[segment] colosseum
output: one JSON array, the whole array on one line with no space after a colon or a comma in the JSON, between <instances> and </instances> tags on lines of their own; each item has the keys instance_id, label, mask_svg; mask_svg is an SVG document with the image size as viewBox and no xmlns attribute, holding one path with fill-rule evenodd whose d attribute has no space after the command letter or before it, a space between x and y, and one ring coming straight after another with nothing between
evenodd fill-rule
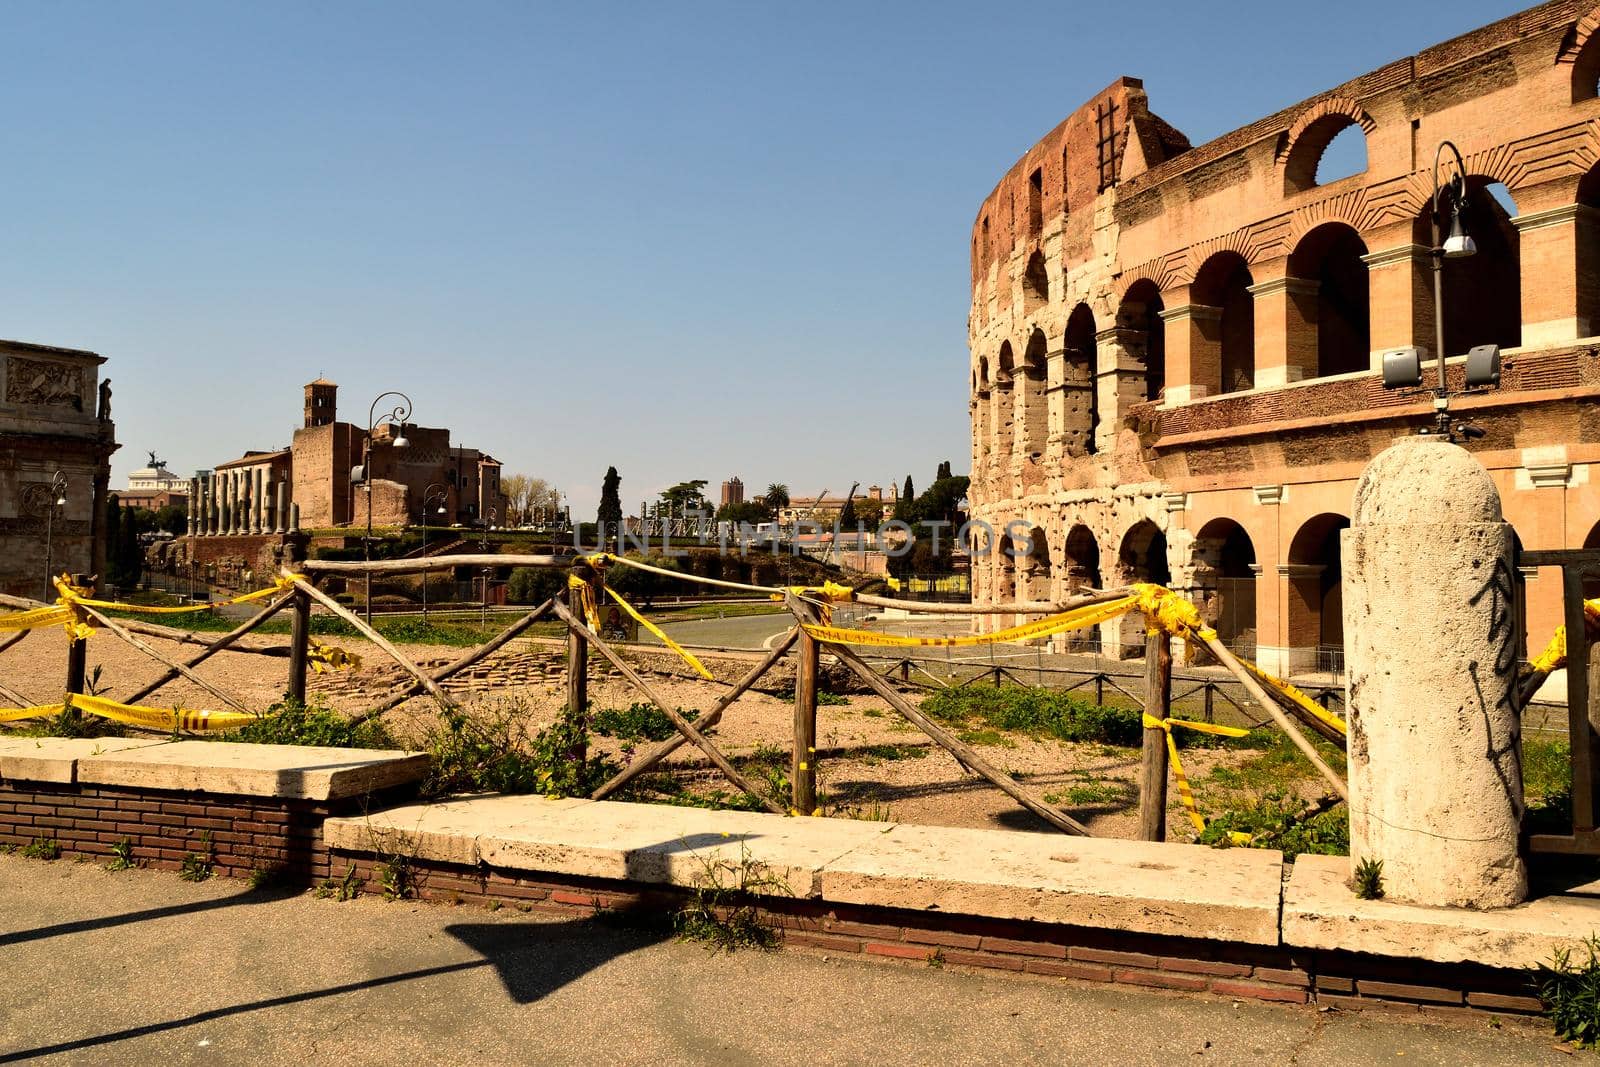
<instances>
[{"instance_id":1,"label":"colosseum","mask_svg":"<svg viewBox=\"0 0 1600 1067\"><path fill-rule=\"evenodd\" d=\"M1446 374L1460 387L1468 348L1493 343L1503 352L1501 385L1455 398L1452 409L1486 432L1469 446L1494 476L1523 548L1600 547L1600 497L1590 480L1600 447L1600 153L1600 7L1558 0L1522 12L1376 70L1197 147L1153 113L1139 80L1122 78L1094 96L1022 155L983 203L972 228L971 388L973 519L1030 531L974 562L974 597L985 602L1058 597L1075 588L1146 579L1172 585L1200 602L1226 641L1279 673L1342 670L1340 545L1358 472L1395 438L1431 424L1432 394L1424 389L1383 389L1382 353L1414 344L1434 353L1432 167L1441 141L1459 146L1466 174L1463 216L1478 253L1442 261ZM1528 630L1539 643L1560 620L1560 573L1524 570ZM1333 138L1365 140L1365 168L1334 179L1319 164ZM1135 618L1088 637L1111 654L1138 655L1143 624ZM1438 370L1424 354L1428 383Z\"/></svg>"}]
</instances>

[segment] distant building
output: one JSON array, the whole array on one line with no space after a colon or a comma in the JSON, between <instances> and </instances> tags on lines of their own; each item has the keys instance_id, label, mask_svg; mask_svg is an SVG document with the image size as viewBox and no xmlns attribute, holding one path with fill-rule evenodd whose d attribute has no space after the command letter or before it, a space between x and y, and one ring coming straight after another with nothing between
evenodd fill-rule
<instances>
[{"instance_id":1,"label":"distant building","mask_svg":"<svg viewBox=\"0 0 1600 1067\"><path fill-rule=\"evenodd\" d=\"M127 488L116 493L119 505L125 509L145 509L155 512L166 506L187 507L190 479L176 475L167 468L165 461L159 459L155 452L148 452L149 466L135 470L130 474Z\"/></svg>"},{"instance_id":2,"label":"distant building","mask_svg":"<svg viewBox=\"0 0 1600 1067\"><path fill-rule=\"evenodd\" d=\"M373 429L371 456L363 456L367 428L337 420L337 384L320 378L304 386L303 426L295 431L289 448L267 451L250 451L190 481L198 505L192 509L191 533L200 536L252 536L282 533L293 524L295 508L302 528L365 526L370 506L373 525L391 526L421 523L424 497L430 487L445 494L446 521L466 525L487 521L504 521L505 501L500 489L500 461L478 450L450 444L450 431L405 424L406 447L396 447L402 428L386 423Z\"/></svg>"},{"instance_id":3,"label":"distant building","mask_svg":"<svg viewBox=\"0 0 1600 1067\"><path fill-rule=\"evenodd\" d=\"M807 497L801 496L791 496L788 505L777 510L776 519L781 525L791 525L799 521L812 521L824 524L831 524L841 512L847 499L844 495L827 496L823 495ZM886 492L881 486L872 485L863 490L858 491L854 497L858 510L870 505L891 509L898 500L898 490L892 485Z\"/></svg>"},{"instance_id":4,"label":"distant building","mask_svg":"<svg viewBox=\"0 0 1600 1067\"><path fill-rule=\"evenodd\" d=\"M744 503L744 487L741 480L737 476L721 483L721 498L720 503L723 508Z\"/></svg>"},{"instance_id":5,"label":"distant building","mask_svg":"<svg viewBox=\"0 0 1600 1067\"><path fill-rule=\"evenodd\" d=\"M0 591L37 598L45 594L47 559L51 572L104 574L103 518L110 475L110 455L117 449L110 409L110 382L97 378L104 358L92 352L12 341L0 341ZM52 487L58 473L66 486L59 496Z\"/></svg>"}]
</instances>

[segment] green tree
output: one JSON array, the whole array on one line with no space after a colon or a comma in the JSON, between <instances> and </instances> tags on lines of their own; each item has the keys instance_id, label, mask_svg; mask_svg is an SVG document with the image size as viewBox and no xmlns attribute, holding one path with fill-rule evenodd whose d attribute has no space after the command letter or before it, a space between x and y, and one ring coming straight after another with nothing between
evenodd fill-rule
<instances>
[{"instance_id":1,"label":"green tree","mask_svg":"<svg viewBox=\"0 0 1600 1067\"><path fill-rule=\"evenodd\" d=\"M787 485L783 483L770 483L763 497L768 508L775 513L780 509L788 507L790 503L790 493Z\"/></svg>"},{"instance_id":2,"label":"green tree","mask_svg":"<svg viewBox=\"0 0 1600 1067\"><path fill-rule=\"evenodd\" d=\"M769 521L772 517L771 511L765 503L759 500L753 500L735 504L729 504L719 508L715 516L716 520L756 525Z\"/></svg>"},{"instance_id":3,"label":"green tree","mask_svg":"<svg viewBox=\"0 0 1600 1067\"><path fill-rule=\"evenodd\" d=\"M700 479L681 482L663 491L660 497L662 504L674 515L681 515L691 510L698 510L709 513L713 510L704 496L703 491L708 483L706 479Z\"/></svg>"},{"instance_id":4,"label":"green tree","mask_svg":"<svg viewBox=\"0 0 1600 1067\"><path fill-rule=\"evenodd\" d=\"M970 480L967 476L954 476L937 480L915 503L918 521L924 522L941 521L952 524L959 522L959 510L957 506L967 493Z\"/></svg>"},{"instance_id":5,"label":"green tree","mask_svg":"<svg viewBox=\"0 0 1600 1067\"><path fill-rule=\"evenodd\" d=\"M936 473L935 481L952 477L951 462L947 460L939 464Z\"/></svg>"},{"instance_id":6,"label":"green tree","mask_svg":"<svg viewBox=\"0 0 1600 1067\"><path fill-rule=\"evenodd\" d=\"M605 474L602 487L602 493L597 513L598 532L602 545L610 538L619 538L623 514L620 499L620 476L615 466L610 466Z\"/></svg>"},{"instance_id":7,"label":"green tree","mask_svg":"<svg viewBox=\"0 0 1600 1067\"><path fill-rule=\"evenodd\" d=\"M172 534L174 536L181 536L186 532L187 520L187 513L185 508L169 504L156 511L154 519L156 528Z\"/></svg>"},{"instance_id":8,"label":"green tree","mask_svg":"<svg viewBox=\"0 0 1600 1067\"><path fill-rule=\"evenodd\" d=\"M905 479L903 488L899 498L896 502L893 511L893 519L907 523L915 523L919 518L916 505L915 493L912 479L909 473Z\"/></svg>"},{"instance_id":9,"label":"green tree","mask_svg":"<svg viewBox=\"0 0 1600 1067\"><path fill-rule=\"evenodd\" d=\"M508 580L507 598L509 602L519 604L538 604L566 587L566 572L551 568L518 567L512 570Z\"/></svg>"}]
</instances>

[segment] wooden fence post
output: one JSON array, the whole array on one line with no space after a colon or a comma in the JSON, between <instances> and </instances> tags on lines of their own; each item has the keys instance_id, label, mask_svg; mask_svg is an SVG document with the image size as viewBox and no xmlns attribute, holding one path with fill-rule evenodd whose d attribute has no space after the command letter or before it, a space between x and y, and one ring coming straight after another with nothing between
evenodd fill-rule
<instances>
[{"instance_id":1,"label":"wooden fence post","mask_svg":"<svg viewBox=\"0 0 1600 1067\"><path fill-rule=\"evenodd\" d=\"M71 696L85 693L87 640L74 636L69 642L64 705L67 716L74 721L80 718L82 713L72 706ZM72 583L80 588L90 588L90 581L86 575L75 574L71 576ZM77 612L76 621L83 622L82 614Z\"/></svg>"},{"instance_id":2,"label":"wooden fence post","mask_svg":"<svg viewBox=\"0 0 1600 1067\"><path fill-rule=\"evenodd\" d=\"M286 692L288 699L304 704L306 697L306 678L308 662L311 598L303 592L297 592L292 605L290 655L288 682Z\"/></svg>"},{"instance_id":3,"label":"wooden fence post","mask_svg":"<svg viewBox=\"0 0 1600 1067\"><path fill-rule=\"evenodd\" d=\"M817 725L817 689L820 659L818 642L802 628L799 632L794 704L794 731L791 773L792 809L798 815L810 815L817 811L816 735ZM815 614L805 605L791 605L797 609L800 623L812 622Z\"/></svg>"},{"instance_id":4,"label":"wooden fence post","mask_svg":"<svg viewBox=\"0 0 1600 1067\"><path fill-rule=\"evenodd\" d=\"M1140 839L1148 841L1164 841L1166 834L1166 819L1168 764L1167 736L1165 730L1147 727L1143 732L1143 742L1140 787ZM1168 716L1171 692L1172 657L1169 637L1164 631L1147 634L1145 654L1146 664L1145 712L1153 717L1165 720Z\"/></svg>"},{"instance_id":5,"label":"wooden fence post","mask_svg":"<svg viewBox=\"0 0 1600 1067\"><path fill-rule=\"evenodd\" d=\"M567 708L570 717L576 720L586 715L588 707L588 641L569 624L567 631L566 665L568 680L568 693ZM573 568L572 574L587 583L598 605L601 582L597 579L592 566L581 563ZM579 763L586 761L587 750L583 731L575 733L574 744L567 757ZM569 587L566 593L566 604L573 615L581 618L584 614L576 587Z\"/></svg>"}]
</instances>

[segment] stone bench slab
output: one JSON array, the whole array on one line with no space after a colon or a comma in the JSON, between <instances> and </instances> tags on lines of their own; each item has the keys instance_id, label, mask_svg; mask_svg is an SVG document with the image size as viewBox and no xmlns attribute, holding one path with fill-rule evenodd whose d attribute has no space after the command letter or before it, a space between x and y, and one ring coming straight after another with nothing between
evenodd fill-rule
<instances>
[{"instance_id":1,"label":"stone bench slab","mask_svg":"<svg viewBox=\"0 0 1600 1067\"><path fill-rule=\"evenodd\" d=\"M0 737L0 781L72 784L77 781L77 768L80 759L171 743L162 738L132 738L110 737L96 738Z\"/></svg>"},{"instance_id":2,"label":"stone bench slab","mask_svg":"<svg viewBox=\"0 0 1600 1067\"><path fill-rule=\"evenodd\" d=\"M1297 859L1285 892L1282 925L1283 944L1298 948L1337 950L1448 963L1473 962L1499 967L1528 968L1550 962L1558 948L1577 951L1584 937L1600 930L1600 887L1590 886L1539 898L1513 907L1484 910L1427 907L1386 900L1361 900L1350 889L1351 868L1348 857L1302 855Z\"/></svg>"},{"instance_id":3,"label":"stone bench slab","mask_svg":"<svg viewBox=\"0 0 1600 1067\"><path fill-rule=\"evenodd\" d=\"M337 800L422 780L430 765L426 754L397 751L238 743L194 740L169 743L81 758L76 769L79 783L174 791L185 791L323 801Z\"/></svg>"},{"instance_id":4,"label":"stone bench slab","mask_svg":"<svg viewBox=\"0 0 1600 1067\"><path fill-rule=\"evenodd\" d=\"M821 876L821 897L832 902L894 907L1266 945L1277 945L1283 857L1276 850L1214 849L1203 846L974 829L897 825L888 833L829 864Z\"/></svg>"},{"instance_id":5,"label":"stone bench slab","mask_svg":"<svg viewBox=\"0 0 1600 1067\"><path fill-rule=\"evenodd\" d=\"M439 802L409 804L362 816L329 818L324 824L324 836L328 847L345 851L404 855L418 860L476 866L480 862L479 835L527 821L531 810L550 814L563 808L594 803L588 800L521 796L485 795L461 797Z\"/></svg>"}]
</instances>

